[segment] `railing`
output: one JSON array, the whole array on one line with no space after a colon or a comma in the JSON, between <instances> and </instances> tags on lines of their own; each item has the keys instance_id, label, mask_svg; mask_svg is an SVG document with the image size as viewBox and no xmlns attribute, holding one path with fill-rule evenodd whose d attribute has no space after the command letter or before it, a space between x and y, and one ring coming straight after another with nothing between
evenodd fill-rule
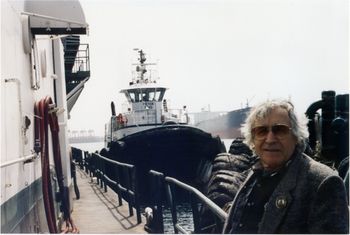
<instances>
[{"instance_id":1,"label":"railing","mask_svg":"<svg viewBox=\"0 0 350 235\"><path fill-rule=\"evenodd\" d=\"M90 58L89 51L89 44L87 44L79 43L79 47L78 50L72 49L73 50L65 49L66 54L67 53L75 53L76 51L76 55L73 57L67 57L66 56L65 61L73 64L72 73L83 72L90 71L90 61L89 56Z\"/></svg>"},{"instance_id":2,"label":"railing","mask_svg":"<svg viewBox=\"0 0 350 235\"><path fill-rule=\"evenodd\" d=\"M136 210L137 222L140 223L142 222L141 217L141 212L138 195L137 188L136 171L136 167L133 165L118 162L102 156L96 153L86 154L85 152L85 156L80 159L84 164L86 173L90 175L90 177L97 177L97 184L107 192L107 186L109 186L118 196L119 207L120 205L121 207L123 199L128 202L129 210L129 215L132 216L134 215L133 208Z\"/></svg>"},{"instance_id":3,"label":"railing","mask_svg":"<svg viewBox=\"0 0 350 235\"><path fill-rule=\"evenodd\" d=\"M22 157L18 158L19 159L12 160L2 163L0 163L0 168L2 168L19 163L23 162L23 164L29 163L37 159L40 155L39 155L35 153Z\"/></svg>"},{"instance_id":4,"label":"railing","mask_svg":"<svg viewBox=\"0 0 350 235\"><path fill-rule=\"evenodd\" d=\"M133 207L135 208L137 216L137 222L141 224L141 212L138 197L137 191L136 168L134 165L127 164L118 162L107 158L95 153L92 153L92 158L95 159L95 164L96 168L95 170L98 181L102 189L103 186L106 193L107 191L107 185L112 188L114 192L118 193L118 200L121 207L123 199L128 202L129 208L129 212L130 216L134 215L133 211ZM111 171L109 175L106 169L106 165L108 166ZM115 176L115 179L112 177Z\"/></svg>"},{"instance_id":5,"label":"railing","mask_svg":"<svg viewBox=\"0 0 350 235\"><path fill-rule=\"evenodd\" d=\"M169 201L171 210L175 233L188 233L185 229L178 224L177 219L176 205L174 200L173 193L175 186L181 188L186 191L190 193L190 201L193 215L194 231L189 232L191 233L201 233L200 228L200 219L199 221L200 215L199 210L198 203L201 203L209 208L220 221L224 222L228 216L227 213L218 206L212 201L204 195L198 190L174 178L170 177L165 177L166 190L168 201Z\"/></svg>"},{"instance_id":6,"label":"railing","mask_svg":"<svg viewBox=\"0 0 350 235\"><path fill-rule=\"evenodd\" d=\"M163 109L162 114L163 116L164 114L165 120L166 121L174 121L178 123L189 123L189 117L187 113L184 109L168 109L168 110L166 113Z\"/></svg>"},{"instance_id":7,"label":"railing","mask_svg":"<svg viewBox=\"0 0 350 235\"><path fill-rule=\"evenodd\" d=\"M172 216L172 220L174 228L174 233L201 233L200 222L200 214L199 205L201 204L205 206L218 218L218 222L224 222L228 216L226 212L195 188L188 185L174 178L170 177L165 177L162 173L151 170L150 173L152 181L151 182L155 185L158 198L156 199L156 203L152 206L158 210L154 210L154 219L156 219L155 224L162 222L162 218L160 218L162 214L162 207L160 203L162 203L162 193L165 186L165 189L167 200L169 204ZM188 192L189 194L193 217L194 231L188 231L184 228L178 223L176 207L176 202L174 197L174 193L175 187L177 187ZM155 231L156 232L163 233L163 230Z\"/></svg>"},{"instance_id":8,"label":"railing","mask_svg":"<svg viewBox=\"0 0 350 235\"><path fill-rule=\"evenodd\" d=\"M175 233L201 233L200 216L200 206L206 206L213 214L217 219L216 221L218 225L224 222L228 214L208 198L197 189L171 177L165 177L164 174L150 169L150 186L151 192L155 192L153 196L153 205L152 203L153 214L152 231L156 233L164 233L163 216L163 206L166 198L170 209ZM97 183L107 192L107 185L118 194L119 205L122 205L122 198L129 203L129 214L133 217L133 206L137 213L137 221L141 224L141 216L139 200L137 190L136 168L132 165L118 162L94 153L91 154L86 154L81 159L85 167L86 172L93 177L97 177ZM194 231L188 231L178 223L175 195L174 191L179 189L188 192L193 216Z\"/></svg>"},{"instance_id":9,"label":"railing","mask_svg":"<svg viewBox=\"0 0 350 235\"><path fill-rule=\"evenodd\" d=\"M164 177L163 173L162 173L152 170L149 171L150 187L150 191L152 192L156 192L152 198L152 205L151 205L153 212L153 217L152 221L153 227L150 229L152 229L154 233L164 233L163 213L164 195Z\"/></svg>"},{"instance_id":10,"label":"railing","mask_svg":"<svg viewBox=\"0 0 350 235\"><path fill-rule=\"evenodd\" d=\"M83 170L84 168L85 162L85 158L87 157L85 157L88 153L87 151L83 151L77 148L73 147L71 147L72 155L72 159L75 163L79 165L79 168Z\"/></svg>"}]
</instances>

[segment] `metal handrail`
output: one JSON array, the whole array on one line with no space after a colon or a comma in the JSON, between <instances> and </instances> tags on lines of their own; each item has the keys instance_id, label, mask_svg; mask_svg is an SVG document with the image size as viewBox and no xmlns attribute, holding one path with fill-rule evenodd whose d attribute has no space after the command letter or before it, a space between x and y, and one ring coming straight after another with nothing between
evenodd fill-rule
<instances>
[{"instance_id":1,"label":"metal handrail","mask_svg":"<svg viewBox=\"0 0 350 235\"><path fill-rule=\"evenodd\" d=\"M141 212L138 195L137 189L136 172L136 166L129 164L120 162L107 158L96 153L89 153L85 151L72 147L72 156L75 161L78 162L81 167L85 167L85 172L90 175L92 183L93 181L93 177L97 177L97 184L99 184L101 188L104 187L104 191L107 192L107 184L118 196L119 206L123 205L122 204L122 199L128 202L130 216L134 215L133 211L133 207L135 208L138 223L142 223L141 216ZM112 179L107 176L106 163L112 166L114 166L113 171L115 170L116 174L116 179ZM119 169L123 173L125 173L122 180L120 179L119 174ZM79 150L80 153L76 151Z\"/></svg>"},{"instance_id":2,"label":"metal handrail","mask_svg":"<svg viewBox=\"0 0 350 235\"><path fill-rule=\"evenodd\" d=\"M2 163L0 164L0 168L6 167L17 163L24 162L24 164L27 163L31 162L37 158L39 157L39 155L35 153L28 155L23 157L23 158L16 159L11 161L6 161L8 162Z\"/></svg>"},{"instance_id":3,"label":"metal handrail","mask_svg":"<svg viewBox=\"0 0 350 235\"><path fill-rule=\"evenodd\" d=\"M150 192L157 192L151 199L151 205L150 205L153 211L152 226L152 233L164 233L164 229L163 210L164 188L164 174L156 171L155 170L151 170L149 171L150 181Z\"/></svg>"},{"instance_id":4,"label":"metal handrail","mask_svg":"<svg viewBox=\"0 0 350 235\"><path fill-rule=\"evenodd\" d=\"M182 182L174 178L170 177L165 177L165 183L167 190L167 197L170 204L172 217L174 228L175 233L179 233L178 232L186 234L189 233L193 233L193 231L189 232L184 228L177 222L177 217L176 208L172 194L172 187L169 185L177 186L190 193L192 211L193 215L194 227L194 233L200 232L198 226L199 228L199 217L198 208L196 204L196 201L192 199L193 194L201 203L207 206L209 210L213 212L221 221L225 221L228 216L228 214L198 190L197 189Z\"/></svg>"},{"instance_id":5,"label":"metal handrail","mask_svg":"<svg viewBox=\"0 0 350 235\"><path fill-rule=\"evenodd\" d=\"M130 216L134 215L132 207L134 207L136 211L137 220L138 224L142 222L141 215L141 211L138 196L137 190L136 171L136 166L129 164L120 162L107 158L96 153L92 153L91 156L98 160L94 163L88 163L90 170L93 164L95 168L92 173L97 177L97 183L100 184L101 188L104 187L105 192L107 192L107 185L111 186L113 191L118 194L119 205L122 205L122 199L127 200L129 207L129 212ZM123 183L118 174L118 168L116 168L117 176L115 180L112 179L107 176L104 161L120 168L123 172L127 171L127 173L123 175ZM127 185L122 185L125 183Z\"/></svg>"},{"instance_id":6,"label":"metal handrail","mask_svg":"<svg viewBox=\"0 0 350 235\"><path fill-rule=\"evenodd\" d=\"M119 165L120 166L124 166L129 168L133 168L135 166L130 164L120 162L113 160L110 159L98 154L94 153L93 154L104 160L113 164Z\"/></svg>"},{"instance_id":7,"label":"metal handrail","mask_svg":"<svg viewBox=\"0 0 350 235\"><path fill-rule=\"evenodd\" d=\"M72 72L74 73L81 72L85 72L90 71L90 67L89 48L89 44L87 44L79 43L79 47L78 50L69 49L65 49L65 52L76 52L76 55L75 55L71 57L65 57L65 62L75 63L73 65ZM68 43L67 43L68 45L70 44Z\"/></svg>"},{"instance_id":8,"label":"metal handrail","mask_svg":"<svg viewBox=\"0 0 350 235\"><path fill-rule=\"evenodd\" d=\"M165 177L165 181L169 183L172 183L184 189L185 190L190 192L196 195L202 202L208 206L210 210L222 220L225 220L227 217L227 213L223 210L216 204L195 188L184 183L174 178L170 177Z\"/></svg>"}]
</instances>

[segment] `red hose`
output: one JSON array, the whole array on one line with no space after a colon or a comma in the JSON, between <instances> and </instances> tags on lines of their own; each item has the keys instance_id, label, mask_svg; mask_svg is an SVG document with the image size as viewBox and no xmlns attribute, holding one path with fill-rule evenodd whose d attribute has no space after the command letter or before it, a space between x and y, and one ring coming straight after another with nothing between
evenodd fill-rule
<instances>
[{"instance_id":1,"label":"red hose","mask_svg":"<svg viewBox=\"0 0 350 235\"><path fill-rule=\"evenodd\" d=\"M43 99L38 102L36 102L35 107L35 119L36 119L35 123L40 125L35 128L40 130L38 132L36 129L36 135L40 134L38 138L38 136L35 137L40 139L40 145L42 173L42 187L43 197L45 212L49 230L50 233L57 233L57 227L55 222L56 220L54 210L52 193L52 189L50 179L50 175L48 149L48 139L47 116L48 112L45 108L45 100Z\"/></svg>"},{"instance_id":2,"label":"red hose","mask_svg":"<svg viewBox=\"0 0 350 235\"><path fill-rule=\"evenodd\" d=\"M50 126L54 158L55 168L60 193L62 201L62 206L64 218L67 227L62 232L66 233L69 232L78 233L79 231L74 224L72 218L70 217L69 196L68 188L64 187L64 181L61 158L59 139L59 127L56 112L49 112L50 107L53 103L51 97L46 97L35 104L34 110L35 112L35 140L37 145L40 139L40 146L42 170L42 186L44 205L48 226L50 233L56 233L58 232L56 224L56 220L54 208L54 202L50 177L49 149L48 132L48 123Z\"/></svg>"}]
</instances>

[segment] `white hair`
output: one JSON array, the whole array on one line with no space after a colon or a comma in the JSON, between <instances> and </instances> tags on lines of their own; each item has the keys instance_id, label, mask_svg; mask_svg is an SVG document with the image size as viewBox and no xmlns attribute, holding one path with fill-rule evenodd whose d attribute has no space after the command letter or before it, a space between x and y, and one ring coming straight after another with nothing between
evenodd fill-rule
<instances>
[{"instance_id":1,"label":"white hair","mask_svg":"<svg viewBox=\"0 0 350 235\"><path fill-rule=\"evenodd\" d=\"M257 120L260 120L267 117L271 112L274 109L278 107L286 110L290 119L291 126L292 130L292 134L296 137L297 141L297 147L300 151L304 151L306 147L306 143L309 135L307 125L308 120L305 115L299 118L294 109L294 105L290 101L286 100L281 100L276 99L272 100L268 100L254 107L250 112L250 113L246 119L245 123L242 125L241 130L242 133L245 138L245 142L252 150L254 146L252 133L251 133L253 126Z\"/></svg>"}]
</instances>

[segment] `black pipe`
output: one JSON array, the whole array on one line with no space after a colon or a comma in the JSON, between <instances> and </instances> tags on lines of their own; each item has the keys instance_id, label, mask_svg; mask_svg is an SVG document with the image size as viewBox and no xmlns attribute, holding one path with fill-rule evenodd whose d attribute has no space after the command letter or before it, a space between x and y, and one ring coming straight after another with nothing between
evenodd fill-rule
<instances>
[{"instance_id":1,"label":"black pipe","mask_svg":"<svg viewBox=\"0 0 350 235\"><path fill-rule=\"evenodd\" d=\"M335 148L333 131L331 125L332 122L335 117L335 91L323 91L321 96L323 96L321 100L317 101L310 105L306 112L306 116L307 116L309 120L308 124L309 138L309 145L314 151L316 147L317 135L317 124L315 121L315 117L318 110L322 109L322 114L321 118L322 122L321 132L322 136L321 142L322 146L322 154L325 158L330 159L334 158L334 152Z\"/></svg>"},{"instance_id":2,"label":"black pipe","mask_svg":"<svg viewBox=\"0 0 350 235\"><path fill-rule=\"evenodd\" d=\"M341 117L348 120L349 118L349 94L344 94L342 95L337 95L335 101L336 116L339 117Z\"/></svg>"},{"instance_id":3,"label":"black pipe","mask_svg":"<svg viewBox=\"0 0 350 235\"><path fill-rule=\"evenodd\" d=\"M311 104L307 110L305 114L309 120L308 122L309 140L309 145L311 148L311 149L315 150L317 137L316 136L316 127L315 116L318 110L322 108L323 104L323 100L319 100Z\"/></svg>"},{"instance_id":4,"label":"black pipe","mask_svg":"<svg viewBox=\"0 0 350 235\"><path fill-rule=\"evenodd\" d=\"M343 95L338 95L336 96L335 105L335 109L336 117L331 123L333 131L334 131L335 139L336 157L337 155L336 161L337 165L345 158L350 155L349 154L349 96L350 95L347 94Z\"/></svg>"},{"instance_id":5,"label":"black pipe","mask_svg":"<svg viewBox=\"0 0 350 235\"><path fill-rule=\"evenodd\" d=\"M334 132L332 128L332 121L334 120L335 116L335 92L333 91L323 91L322 94L323 105L322 110L322 146L321 153L323 158L334 161L337 157L336 154L335 139Z\"/></svg>"},{"instance_id":6,"label":"black pipe","mask_svg":"<svg viewBox=\"0 0 350 235\"><path fill-rule=\"evenodd\" d=\"M112 116L116 116L115 107L113 100L111 103L111 108Z\"/></svg>"}]
</instances>

